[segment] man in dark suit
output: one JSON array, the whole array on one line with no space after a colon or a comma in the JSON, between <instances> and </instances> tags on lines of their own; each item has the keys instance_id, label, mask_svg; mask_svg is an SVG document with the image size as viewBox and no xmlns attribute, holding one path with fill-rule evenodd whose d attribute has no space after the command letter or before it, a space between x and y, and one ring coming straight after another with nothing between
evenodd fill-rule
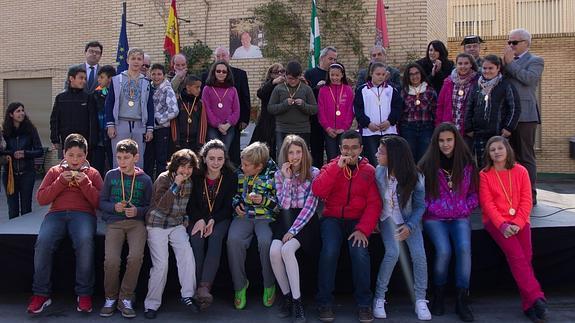
<instances>
[{"instance_id":1,"label":"man in dark suit","mask_svg":"<svg viewBox=\"0 0 575 323\"><path fill-rule=\"evenodd\" d=\"M236 132L228 153L231 160L234 164L239 165L241 164L240 155L240 143L241 131L246 128L250 121L251 103L248 79L247 74L244 70L231 66L234 82L234 86L238 93L240 108L240 116L239 121L235 130ZM215 49L214 53L215 57L215 61L226 61L229 65L230 59L229 51L227 48L220 46ZM202 89L204 85L207 78L208 72L202 73Z\"/></svg>"},{"instance_id":2,"label":"man in dark suit","mask_svg":"<svg viewBox=\"0 0 575 323\"><path fill-rule=\"evenodd\" d=\"M85 55L86 61L84 63L87 75L86 76L86 83L84 88L85 92L89 94L93 93L95 89L98 85L97 78L98 80L98 72L100 68L99 63L102 56L103 50L103 46L97 41L91 41L85 45Z\"/></svg>"},{"instance_id":3,"label":"man in dark suit","mask_svg":"<svg viewBox=\"0 0 575 323\"><path fill-rule=\"evenodd\" d=\"M525 167L528 171L532 187L533 204L536 205L536 178L537 174L535 153L534 149L537 125L540 124L540 113L537 98L537 88L540 82L544 67L544 61L542 58L532 54L528 51L531 43L531 35L526 29L515 29L510 32L508 38L508 44L505 48L503 54L503 59L505 67L505 75L515 87L520 98L521 112L518 125L512 134L510 142L516 154L517 161Z\"/></svg>"}]
</instances>

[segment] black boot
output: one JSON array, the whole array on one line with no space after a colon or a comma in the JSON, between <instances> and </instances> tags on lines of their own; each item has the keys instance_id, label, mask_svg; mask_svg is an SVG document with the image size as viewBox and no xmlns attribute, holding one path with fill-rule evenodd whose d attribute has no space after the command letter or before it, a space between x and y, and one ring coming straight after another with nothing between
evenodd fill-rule
<instances>
[{"instance_id":1,"label":"black boot","mask_svg":"<svg viewBox=\"0 0 575 323\"><path fill-rule=\"evenodd\" d=\"M293 304L293 311L294 317L293 322L296 323L305 323L306 321L303 304L302 305L301 297L298 299L294 299L292 300Z\"/></svg>"},{"instance_id":2,"label":"black boot","mask_svg":"<svg viewBox=\"0 0 575 323\"><path fill-rule=\"evenodd\" d=\"M458 288L457 291L456 301L456 305L455 310L461 320L465 322L470 322L474 321L473 313L469 304L468 295L470 290L463 288Z\"/></svg>"},{"instance_id":3,"label":"black boot","mask_svg":"<svg viewBox=\"0 0 575 323\"><path fill-rule=\"evenodd\" d=\"M442 286L435 286L434 289L434 297L432 301L431 308L430 310L432 314L436 316L440 316L444 315L445 311L444 300L445 289L445 285L440 285Z\"/></svg>"},{"instance_id":4,"label":"black boot","mask_svg":"<svg viewBox=\"0 0 575 323\"><path fill-rule=\"evenodd\" d=\"M286 318L291 316L292 314L292 295L293 294L289 293L287 294L282 296L282 301L281 301L279 310L278 317L282 318Z\"/></svg>"}]
</instances>

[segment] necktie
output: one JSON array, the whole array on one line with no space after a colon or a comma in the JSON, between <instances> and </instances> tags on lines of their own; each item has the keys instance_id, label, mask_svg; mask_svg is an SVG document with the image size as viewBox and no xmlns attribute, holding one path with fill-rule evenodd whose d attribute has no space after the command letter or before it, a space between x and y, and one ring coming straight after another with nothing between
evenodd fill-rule
<instances>
[{"instance_id":1,"label":"necktie","mask_svg":"<svg viewBox=\"0 0 575 323\"><path fill-rule=\"evenodd\" d=\"M88 86L86 86L90 89L92 88L94 80L94 66L90 66L89 68L90 70L88 78Z\"/></svg>"}]
</instances>

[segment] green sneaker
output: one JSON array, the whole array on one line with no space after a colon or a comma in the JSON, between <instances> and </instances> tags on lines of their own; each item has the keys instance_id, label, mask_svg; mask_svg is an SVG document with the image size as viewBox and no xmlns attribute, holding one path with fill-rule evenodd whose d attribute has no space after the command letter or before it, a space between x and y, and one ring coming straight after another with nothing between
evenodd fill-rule
<instances>
[{"instance_id":1,"label":"green sneaker","mask_svg":"<svg viewBox=\"0 0 575 323\"><path fill-rule=\"evenodd\" d=\"M249 281L246 281L246 283L245 287L238 291L235 291L234 300L234 305L237 310L241 310L245 308L247 301L246 299L246 295L247 289L249 285Z\"/></svg>"},{"instance_id":2,"label":"green sneaker","mask_svg":"<svg viewBox=\"0 0 575 323\"><path fill-rule=\"evenodd\" d=\"M276 294L276 288L275 284L270 287L264 288L263 299L263 305L267 307L271 307L274 303L275 298Z\"/></svg>"}]
</instances>

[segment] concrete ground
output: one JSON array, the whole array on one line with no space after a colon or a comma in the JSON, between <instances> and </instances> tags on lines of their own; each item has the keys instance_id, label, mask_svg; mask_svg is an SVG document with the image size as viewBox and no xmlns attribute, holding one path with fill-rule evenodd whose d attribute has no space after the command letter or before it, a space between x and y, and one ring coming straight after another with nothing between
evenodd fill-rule
<instances>
[{"instance_id":1,"label":"concrete ground","mask_svg":"<svg viewBox=\"0 0 575 323\"><path fill-rule=\"evenodd\" d=\"M255 323L260 322L292 322L288 319L277 319L277 307L265 308L260 302L260 295L249 295L247 308L239 312L233 308L231 298L224 300L217 294L214 304L204 312L196 314L190 312L179 303L176 295L165 295L164 305L160 309L156 321L163 322L187 322L191 321L236 323L243 322ZM52 305L39 315L32 317L25 313L27 295L0 295L0 322L48 322L69 323L88 322L125 322L126 320L118 313L108 318L102 318L98 316L99 306L103 305L101 299L95 299L93 313L85 314L76 312L74 295L54 295ZM506 323L529 322L520 309L519 297L517 291L505 291L499 292L493 291L492 295L485 294L472 296L474 314L477 322L484 322L488 323L499 322ZM575 322L575 296L572 291L560 291L545 291L549 301L549 310L548 322ZM390 300L386 307L389 318L376 320L374 322L419 322L407 297L398 297ZM337 295L336 299L337 303L334 307L337 322L358 322L353 299L350 295ZM448 298L446 305L446 315L434 317L432 321L449 323L461 322L453 311L453 298ZM306 315L309 322L318 322L317 313L310 296L306 306ZM137 307L137 317L131 322L151 322L143 317L143 302L138 302Z\"/></svg>"}]
</instances>

